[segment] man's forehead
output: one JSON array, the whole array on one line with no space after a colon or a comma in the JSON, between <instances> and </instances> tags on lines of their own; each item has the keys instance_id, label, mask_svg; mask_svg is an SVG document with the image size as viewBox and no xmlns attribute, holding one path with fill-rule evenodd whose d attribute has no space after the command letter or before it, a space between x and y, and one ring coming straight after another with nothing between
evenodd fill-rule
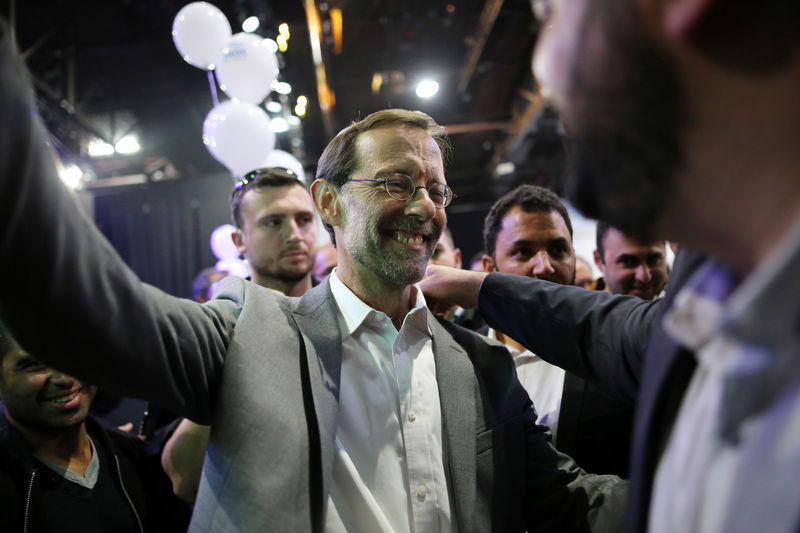
<instances>
[{"instance_id":1,"label":"man's forehead","mask_svg":"<svg viewBox=\"0 0 800 533\"><path fill-rule=\"evenodd\" d=\"M307 205L308 209L312 210L313 204L310 196L303 186L299 184L291 184L289 185L274 187L262 187L249 190L244 197L244 202L246 206L252 210L261 210L263 207L268 209L273 207L277 208L281 205L287 205L297 202Z\"/></svg>"},{"instance_id":2,"label":"man's forehead","mask_svg":"<svg viewBox=\"0 0 800 533\"><path fill-rule=\"evenodd\" d=\"M509 230L547 232L557 233L569 238L569 231L563 217L555 210L546 211L546 210L525 211L521 206L513 206L504 217L502 223L502 227Z\"/></svg>"},{"instance_id":3,"label":"man's forehead","mask_svg":"<svg viewBox=\"0 0 800 533\"><path fill-rule=\"evenodd\" d=\"M359 164L370 160L371 156L378 156L382 159L394 156L400 158L411 155L423 158L427 161L434 161L441 166L442 160L441 151L434 138L421 128L405 125L395 125L371 129L360 134L356 140L356 152Z\"/></svg>"},{"instance_id":4,"label":"man's forehead","mask_svg":"<svg viewBox=\"0 0 800 533\"><path fill-rule=\"evenodd\" d=\"M626 251L630 254L648 254L652 252L660 252L665 253L666 245L665 241L660 241L652 243L645 243L625 235L614 228L609 228L604 240L604 245L609 248L613 248L620 251Z\"/></svg>"}]
</instances>

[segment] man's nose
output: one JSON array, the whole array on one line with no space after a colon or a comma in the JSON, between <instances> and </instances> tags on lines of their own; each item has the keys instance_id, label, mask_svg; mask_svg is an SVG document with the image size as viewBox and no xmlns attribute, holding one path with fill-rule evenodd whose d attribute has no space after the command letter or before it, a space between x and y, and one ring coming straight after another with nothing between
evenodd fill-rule
<instances>
[{"instance_id":1,"label":"man's nose","mask_svg":"<svg viewBox=\"0 0 800 533\"><path fill-rule=\"evenodd\" d=\"M284 229L285 230L284 237L286 241L296 241L301 239L301 229L298 223L294 220L289 219L287 222Z\"/></svg>"},{"instance_id":2,"label":"man's nose","mask_svg":"<svg viewBox=\"0 0 800 533\"><path fill-rule=\"evenodd\" d=\"M645 283L651 281L652 275L650 269L646 264L641 264L636 270L636 279L641 282Z\"/></svg>"},{"instance_id":3,"label":"man's nose","mask_svg":"<svg viewBox=\"0 0 800 533\"><path fill-rule=\"evenodd\" d=\"M407 215L414 216L422 220L428 220L434 217L437 210L435 205L431 199L427 189L421 188L418 187L413 197L406 201L406 207L405 212Z\"/></svg>"},{"instance_id":4,"label":"man's nose","mask_svg":"<svg viewBox=\"0 0 800 533\"><path fill-rule=\"evenodd\" d=\"M532 264L532 277L538 278L550 275L550 274L554 273L554 269L551 263L550 258L546 251L540 251L533 257Z\"/></svg>"},{"instance_id":5,"label":"man's nose","mask_svg":"<svg viewBox=\"0 0 800 533\"><path fill-rule=\"evenodd\" d=\"M50 369L48 380L54 385L66 388L71 388L77 379L69 375L55 369Z\"/></svg>"}]
</instances>

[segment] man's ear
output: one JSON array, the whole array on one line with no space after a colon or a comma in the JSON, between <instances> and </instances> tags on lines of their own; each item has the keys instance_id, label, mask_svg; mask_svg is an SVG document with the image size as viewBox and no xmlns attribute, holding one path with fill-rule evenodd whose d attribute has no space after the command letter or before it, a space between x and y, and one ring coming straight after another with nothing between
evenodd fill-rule
<instances>
[{"instance_id":1,"label":"man's ear","mask_svg":"<svg viewBox=\"0 0 800 533\"><path fill-rule=\"evenodd\" d=\"M602 258L598 250L594 250L593 255L594 260L595 264L600 272L604 274L604 266Z\"/></svg>"},{"instance_id":2,"label":"man's ear","mask_svg":"<svg viewBox=\"0 0 800 533\"><path fill-rule=\"evenodd\" d=\"M490 255L484 254L481 259L481 263L482 265L483 271L488 273L496 271L494 261Z\"/></svg>"},{"instance_id":3,"label":"man's ear","mask_svg":"<svg viewBox=\"0 0 800 533\"><path fill-rule=\"evenodd\" d=\"M456 267L456 268L461 269L462 267L462 253L460 249L455 247L454 252L453 251Z\"/></svg>"},{"instance_id":4,"label":"man's ear","mask_svg":"<svg viewBox=\"0 0 800 533\"><path fill-rule=\"evenodd\" d=\"M241 229L237 228L231 233L231 237L234 244L241 254L244 254L246 251L246 244L244 243L243 236Z\"/></svg>"},{"instance_id":5,"label":"man's ear","mask_svg":"<svg viewBox=\"0 0 800 533\"><path fill-rule=\"evenodd\" d=\"M311 186L311 192L314 204L316 209L323 221L332 226L341 226L341 221L342 212L339 194L335 187L326 180L320 179L316 179Z\"/></svg>"}]
</instances>

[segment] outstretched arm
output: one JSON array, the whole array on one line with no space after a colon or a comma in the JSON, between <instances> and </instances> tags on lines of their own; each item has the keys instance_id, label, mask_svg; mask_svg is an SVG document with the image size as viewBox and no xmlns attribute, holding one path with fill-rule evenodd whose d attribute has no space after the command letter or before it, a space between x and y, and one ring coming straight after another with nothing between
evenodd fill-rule
<instances>
[{"instance_id":1,"label":"outstretched arm","mask_svg":"<svg viewBox=\"0 0 800 533\"><path fill-rule=\"evenodd\" d=\"M612 295L515 275L492 273L487 276L479 291L479 309L489 325L507 334L544 359L590 381L610 394L633 400L637 396L643 364L651 329L662 308L662 300L647 302L632 296Z\"/></svg>"},{"instance_id":2,"label":"outstretched arm","mask_svg":"<svg viewBox=\"0 0 800 533\"><path fill-rule=\"evenodd\" d=\"M86 216L58 177L48 135L36 112L28 75L4 26L0 26L0 316L22 346L42 360L73 375L129 396L147 397L177 412L199 419L209 419L213 401L211 392L215 389L238 307L233 301L219 302L207 307L173 297L140 282Z\"/></svg>"},{"instance_id":3,"label":"outstretched arm","mask_svg":"<svg viewBox=\"0 0 800 533\"><path fill-rule=\"evenodd\" d=\"M478 306L483 316L491 327L508 335L542 358L590 381L610 394L630 400L635 399L651 326L662 308L662 301L646 302L635 297L612 295L520 276L496 273L487 274L431 265L426 276L419 284L429 305L445 307L454 304L467 308Z\"/></svg>"}]
</instances>

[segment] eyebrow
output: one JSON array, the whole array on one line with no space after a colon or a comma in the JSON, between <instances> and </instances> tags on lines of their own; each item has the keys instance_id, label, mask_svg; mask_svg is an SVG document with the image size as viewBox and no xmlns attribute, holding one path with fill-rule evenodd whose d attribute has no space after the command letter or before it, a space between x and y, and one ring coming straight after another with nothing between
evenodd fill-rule
<instances>
[{"instance_id":1,"label":"eyebrow","mask_svg":"<svg viewBox=\"0 0 800 533\"><path fill-rule=\"evenodd\" d=\"M20 369L29 364L41 364L41 362L35 357L29 354L25 354L19 359L17 361L14 366L15 369Z\"/></svg>"},{"instance_id":2,"label":"eyebrow","mask_svg":"<svg viewBox=\"0 0 800 533\"><path fill-rule=\"evenodd\" d=\"M544 241L536 241L528 239L523 239L517 240L512 243L512 247L521 246L539 246L543 245L548 246L554 244L568 244L569 241L563 237L554 238L548 239Z\"/></svg>"}]
</instances>

